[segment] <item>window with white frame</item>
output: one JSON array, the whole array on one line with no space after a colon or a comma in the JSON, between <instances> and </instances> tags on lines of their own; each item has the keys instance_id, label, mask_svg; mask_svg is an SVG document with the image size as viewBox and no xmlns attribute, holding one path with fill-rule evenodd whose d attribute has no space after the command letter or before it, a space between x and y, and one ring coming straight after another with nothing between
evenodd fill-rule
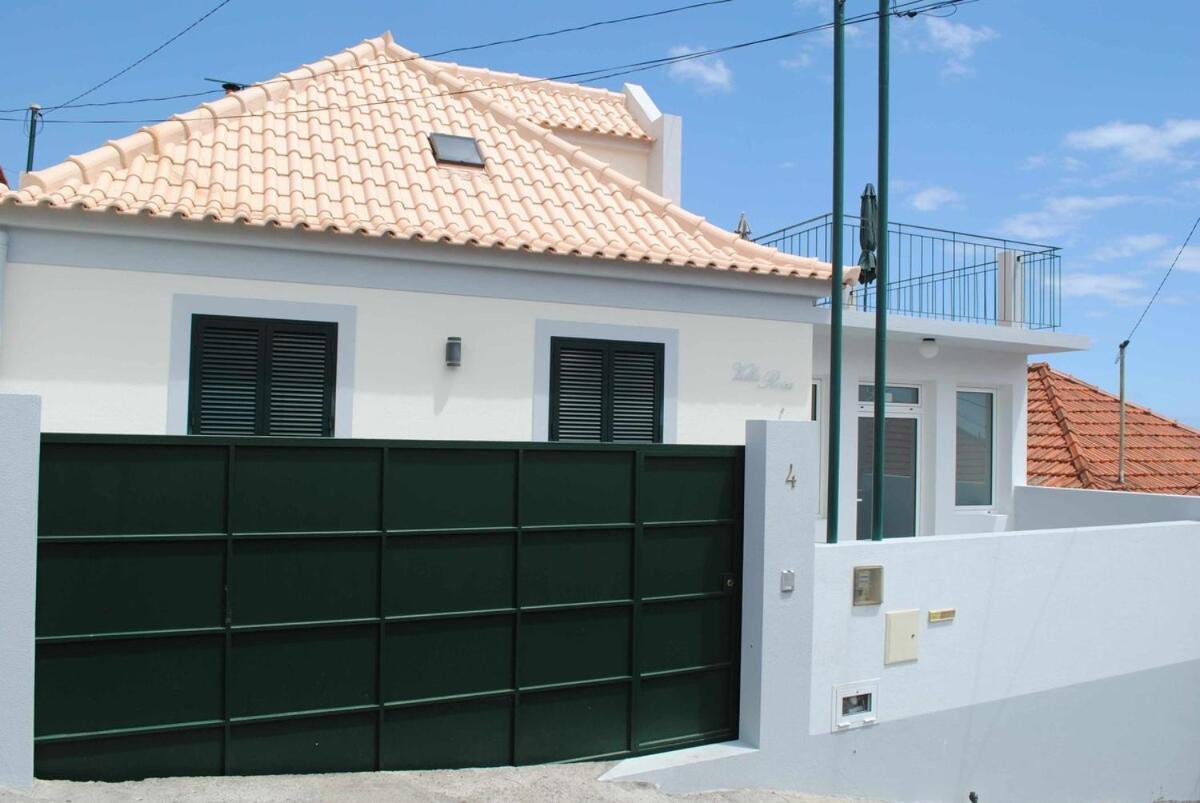
<instances>
[{"instance_id":1,"label":"window with white frame","mask_svg":"<svg viewBox=\"0 0 1200 803\"><path fill-rule=\"evenodd\" d=\"M884 395L886 422L883 449L883 526L885 538L915 536L918 530L919 512L920 423L922 416L922 394L920 386L887 384ZM857 538L862 539L870 537L873 512L874 462L874 411L875 389L873 384L861 383L858 388L857 467Z\"/></svg>"},{"instance_id":2,"label":"window with white frame","mask_svg":"<svg viewBox=\"0 0 1200 803\"><path fill-rule=\"evenodd\" d=\"M885 402L887 406L916 407L920 405L920 390L918 386L900 385L887 385L885 391ZM861 405L873 405L875 397L875 388L873 384L859 384L858 393L858 400Z\"/></svg>"},{"instance_id":3,"label":"window with white frame","mask_svg":"<svg viewBox=\"0 0 1200 803\"><path fill-rule=\"evenodd\" d=\"M988 507L993 503L994 409L994 392L978 390L958 390L957 395L956 424L956 481L955 504L960 507Z\"/></svg>"}]
</instances>

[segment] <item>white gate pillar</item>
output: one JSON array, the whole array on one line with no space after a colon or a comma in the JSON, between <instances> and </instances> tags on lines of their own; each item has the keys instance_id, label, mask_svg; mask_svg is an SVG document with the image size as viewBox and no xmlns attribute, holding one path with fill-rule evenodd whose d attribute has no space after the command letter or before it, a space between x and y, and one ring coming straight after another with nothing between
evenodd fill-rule
<instances>
[{"instance_id":1,"label":"white gate pillar","mask_svg":"<svg viewBox=\"0 0 1200 803\"><path fill-rule=\"evenodd\" d=\"M33 778L34 698L34 637L36 574L36 533L39 472L41 398L36 396L0 395L0 786L26 790L31 787Z\"/></svg>"},{"instance_id":2,"label":"white gate pillar","mask_svg":"<svg viewBox=\"0 0 1200 803\"><path fill-rule=\"evenodd\" d=\"M818 424L812 422L748 421L746 438L742 610L740 741L759 748L795 738L807 731L812 645L814 532L819 485L820 448ZM794 590L785 590L789 582Z\"/></svg>"}]
</instances>

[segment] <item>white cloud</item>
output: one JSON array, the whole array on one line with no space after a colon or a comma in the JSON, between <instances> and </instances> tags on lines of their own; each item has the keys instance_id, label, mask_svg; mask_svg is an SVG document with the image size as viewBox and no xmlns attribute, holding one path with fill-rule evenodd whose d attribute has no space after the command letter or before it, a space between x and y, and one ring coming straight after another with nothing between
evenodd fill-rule
<instances>
[{"instance_id":1,"label":"white cloud","mask_svg":"<svg viewBox=\"0 0 1200 803\"><path fill-rule=\"evenodd\" d=\"M935 211L949 205L956 205L961 204L962 199L959 193L951 189L937 185L924 188L912 195L909 202L912 207L919 211L926 212Z\"/></svg>"},{"instance_id":2,"label":"white cloud","mask_svg":"<svg viewBox=\"0 0 1200 803\"><path fill-rule=\"evenodd\" d=\"M1039 241L1062 236L1072 231L1091 214L1136 201L1136 196L1123 195L1077 196L1057 196L1046 199L1040 209L1011 216L1002 223L1002 229L1008 235L1033 241Z\"/></svg>"},{"instance_id":3,"label":"white cloud","mask_svg":"<svg viewBox=\"0 0 1200 803\"><path fill-rule=\"evenodd\" d=\"M778 64L785 69L803 69L812 65L814 61L814 56L809 48L804 48L797 52L796 55L790 58L781 59Z\"/></svg>"},{"instance_id":4,"label":"white cloud","mask_svg":"<svg viewBox=\"0 0 1200 803\"><path fill-rule=\"evenodd\" d=\"M1098 248L1090 255L1090 259L1098 261L1107 261L1130 258L1163 248L1169 242L1167 238L1158 234L1142 234L1140 235L1126 235L1113 242Z\"/></svg>"},{"instance_id":5,"label":"white cloud","mask_svg":"<svg viewBox=\"0 0 1200 803\"><path fill-rule=\"evenodd\" d=\"M1183 119L1179 120L1169 120L1157 127L1149 124L1114 121L1092 128L1068 133L1065 139L1067 145L1078 150L1111 151L1125 159L1139 162L1172 161L1180 157L1179 150L1189 144L1200 141L1200 119Z\"/></svg>"},{"instance_id":6,"label":"white cloud","mask_svg":"<svg viewBox=\"0 0 1200 803\"><path fill-rule=\"evenodd\" d=\"M1084 161L1073 156L1053 157L1046 154L1034 154L1027 157L1020 162L1019 169L1026 171L1032 171L1050 167L1058 167L1067 172L1077 172L1087 166Z\"/></svg>"},{"instance_id":7,"label":"white cloud","mask_svg":"<svg viewBox=\"0 0 1200 803\"><path fill-rule=\"evenodd\" d=\"M1176 269L1190 272L1200 272L1200 245L1191 244L1179 254L1179 258L1176 264ZM1177 249L1169 252L1165 260L1165 265L1170 265L1176 254L1179 253Z\"/></svg>"},{"instance_id":8,"label":"white cloud","mask_svg":"<svg viewBox=\"0 0 1200 803\"><path fill-rule=\"evenodd\" d=\"M1129 203L1136 200L1134 196L1124 195L1107 195L1105 196L1072 196L1054 197L1047 199L1044 205L1048 211L1066 216L1077 216L1107 209Z\"/></svg>"},{"instance_id":9,"label":"white cloud","mask_svg":"<svg viewBox=\"0 0 1200 803\"><path fill-rule=\"evenodd\" d=\"M1141 280L1131 276L1116 274L1090 273L1064 273L1062 284L1062 293L1065 298L1089 298L1098 299L1122 306L1141 304L1144 300L1145 283Z\"/></svg>"},{"instance_id":10,"label":"white cloud","mask_svg":"<svg viewBox=\"0 0 1200 803\"><path fill-rule=\"evenodd\" d=\"M975 27L965 23L957 23L942 17L928 16L925 19L925 38L919 47L928 52L945 54L947 58L942 71L943 76L954 77L969 75L972 71L969 62L980 45L996 38L998 34L992 29L986 26Z\"/></svg>"},{"instance_id":11,"label":"white cloud","mask_svg":"<svg viewBox=\"0 0 1200 803\"><path fill-rule=\"evenodd\" d=\"M708 56L672 63L669 68L669 76L680 83L691 83L706 91L729 91L732 87L732 73L722 58L715 56ZM694 48L681 45L673 47L669 50L669 55L675 57L700 52L704 48Z\"/></svg>"}]
</instances>

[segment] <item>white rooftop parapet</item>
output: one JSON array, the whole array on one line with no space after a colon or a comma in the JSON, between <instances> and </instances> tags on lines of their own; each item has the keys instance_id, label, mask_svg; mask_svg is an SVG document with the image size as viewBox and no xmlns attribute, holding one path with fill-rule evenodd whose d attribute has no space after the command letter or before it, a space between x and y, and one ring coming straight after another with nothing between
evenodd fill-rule
<instances>
[{"instance_id":1,"label":"white rooftop parapet","mask_svg":"<svg viewBox=\"0 0 1200 803\"><path fill-rule=\"evenodd\" d=\"M682 118L677 115L663 114L641 85L626 83L623 87L627 108L641 127L654 138L647 168L647 184L648 188L682 206L681 166L682 158Z\"/></svg>"},{"instance_id":2,"label":"white rooftop parapet","mask_svg":"<svg viewBox=\"0 0 1200 803\"><path fill-rule=\"evenodd\" d=\"M1023 256L1015 251L1002 250L997 252L997 293L998 321L999 325L1023 327L1025 323L1025 272Z\"/></svg>"}]
</instances>

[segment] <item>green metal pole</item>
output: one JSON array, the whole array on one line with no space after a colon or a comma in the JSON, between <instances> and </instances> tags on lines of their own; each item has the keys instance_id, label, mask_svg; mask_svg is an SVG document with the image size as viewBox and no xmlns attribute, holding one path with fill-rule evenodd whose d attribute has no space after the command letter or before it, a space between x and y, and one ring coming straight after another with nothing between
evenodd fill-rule
<instances>
[{"instance_id":1,"label":"green metal pole","mask_svg":"<svg viewBox=\"0 0 1200 803\"><path fill-rule=\"evenodd\" d=\"M829 443L826 513L827 543L837 543L839 530L840 456L843 315L842 292L843 283L844 187L844 24L845 0L834 0L834 44L833 169L831 255L831 299L829 413L828 439Z\"/></svg>"},{"instance_id":2,"label":"green metal pole","mask_svg":"<svg viewBox=\"0 0 1200 803\"><path fill-rule=\"evenodd\" d=\"M1126 412L1125 381L1125 361L1126 349L1129 344L1128 339L1119 344L1119 438L1118 461L1118 483L1123 486L1125 482L1125 434Z\"/></svg>"},{"instance_id":3,"label":"green metal pole","mask_svg":"<svg viewBox=\"0 0 1200 803\"><path fill-rule=\"evenodd\" d=\"M889 76L890 0L879 0L878 128L878 208L874 396L873 466L871 539L878 541L883 539L886 401L887 294L888 212L888 180Z\"/></svg>"},{"instance_id":4,"label":"green metal pole","mask_svg":"<svg viewBox=\"0 0 1200 803\"><path fill-rule=\"evenodd\" d=\"M37 123L41 108L39 104L34 103L29 106L29 121L28 144L26 168L26 172L31 172L33 169L37 128Z\"/></svg>"}]
</instances>

